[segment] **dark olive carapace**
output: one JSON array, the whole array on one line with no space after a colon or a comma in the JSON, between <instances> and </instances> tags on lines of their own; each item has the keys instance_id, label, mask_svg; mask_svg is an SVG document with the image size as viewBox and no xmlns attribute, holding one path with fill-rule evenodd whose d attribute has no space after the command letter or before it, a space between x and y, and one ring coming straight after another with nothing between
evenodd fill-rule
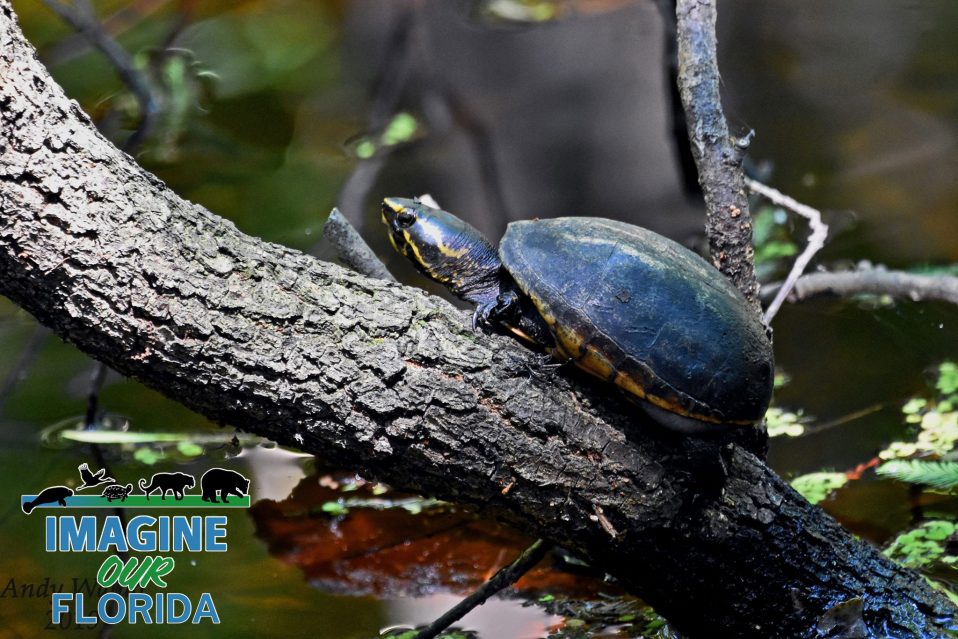
<instances>
[{"instance_id":1,"label":"dark olive carapace","mask_svg":"<svg viewBox=\"0 0 958 639\"><path fill-rule=\"evenodd\" d=\"M559 218L510 223L497 252L477 230L451 214L409 199L385 199L383 215L392 243L426 275L447 285L459 297L477 304L474 323L499 322L524 339L542 346L560 361L570 360L582 369L617 386L642 401L650 415L665 426L687 432L702 432L722 427L750 425L762 420L772 394L773 354L765 326L736 289L705 260L671 240L640 227L601 218Z\"/></svg>"}]
</instances>

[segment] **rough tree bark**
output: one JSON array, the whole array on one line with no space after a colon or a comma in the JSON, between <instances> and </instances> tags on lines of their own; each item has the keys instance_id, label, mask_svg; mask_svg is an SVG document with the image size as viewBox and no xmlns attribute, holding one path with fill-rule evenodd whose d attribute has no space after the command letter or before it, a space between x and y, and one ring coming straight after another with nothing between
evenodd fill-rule
<instances>
[{"instance_id":1,"label":"rough tree bark","mask_svg":"<svg viewBox=\"0 0 958 639\"><path fill-rule=\"evenodd\" d=\"M743 173L741 166L750 137L735 141L730 137L720 98L720 78L716 58L716 9L714 0L678 0L676 4L676 22L678 58L678 83L685 112L690 143L706 204L706 225L712 262L745 296L757 311L761 312L758 296L759 287L753 267L752 225Z\"/></svg>"},{"instance_id":2,"label":"rough tree bark","mask_svg":"<svg viewBox=\"0 0 958 639\"><path fill-rule=\"evenodd\" d=\"M418 290L367 278L284 247L243 235L233 224L179 198L98 134L87 116L53 82L18 29L8 0L0 0L0 291L85 352L207 416L349 466L395 486L469 504L576 551L645 598L689 637L802 637L835 636L938 637L954 622L955 610L918 575L889 562L871 546L853 538L823 511L808 504L759 460L736 445L722 448L725 477L707 490L688 460L683 441L636 420L633 408L586 380L529 373L536 360L508 339L472 333L464 314Z\"/></svg>"}]
</instances>

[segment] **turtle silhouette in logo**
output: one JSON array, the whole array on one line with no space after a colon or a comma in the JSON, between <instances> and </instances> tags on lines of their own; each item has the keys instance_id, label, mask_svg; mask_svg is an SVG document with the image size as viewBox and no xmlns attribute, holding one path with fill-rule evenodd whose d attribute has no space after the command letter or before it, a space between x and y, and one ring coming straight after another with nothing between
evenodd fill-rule
<instances>
[{"instance_id":1,"label":"turtle silhouette in logo","mask_svg":"<svg viewBox=\"0 0 958 639\"><path fill-rule=\"evenodd\" d=\"M243 497L249 492L249 480L239 473L231 470L219 468L214 468L205 472L201 479L202 500L217 503L217 492L224 503L228 503L227 496L232 495Z\"/></svg>"},{"instance_id":2,"label":"turtle silhouette in logo","mask_svg":"<svg viewBox=\"0 0 958 639\"><path fill-rule=\"evenodd\" d=\"M128 484L124 486L120 485L112 485L105 488L101 494L101 496L106 497L109 503L115 500L124 501L129 496L133 489L133 484Z\"/></svg>"},{"instance_id":3,"label":"turtle silhouette in logo","mask_svg":"<svg viewBox=\"0 0 958 639\"><path fill-rule=\"evenodd\" d=\"M66 498L70 497L74 495L74 491L68 487L62 486L53 486L45 489L38 494L34 500L22 503L22 509L24 513L29 515L36 506L47 504L57 503L66 508Z\"/></svg>"},{"instance_id":4,"label":"turtle silhouette in logo","mask_svg":"<svg viewBox=\"0 0 958 639\"><path fill-rule=\"evenodd\" d=\"M174 473L157 473L153 475L149 484L146 484L145 479L139 479L139 488L145 492L148 501L150 494L154 491L159 490L161 495L161 499L165 500L166 492L171 492L176 500L182 500L184 496L184 490L195 487L195 480L193 476L183 473L178 472Z\"/></svg>"},{"instance_id":5,"label":"turtle silhouette in logo","mask_svg":"<svg viewBox=\"0 0 958 639\"><path fill-rule=\"evenodd\" d=\"M106 476L106 469L101 469L95 473L91 472L87 463L82 463L78 468L83 484L76 489L78 491L97 486L101 484L115 482L114 478Z\"/></svg>"}]
</instances>

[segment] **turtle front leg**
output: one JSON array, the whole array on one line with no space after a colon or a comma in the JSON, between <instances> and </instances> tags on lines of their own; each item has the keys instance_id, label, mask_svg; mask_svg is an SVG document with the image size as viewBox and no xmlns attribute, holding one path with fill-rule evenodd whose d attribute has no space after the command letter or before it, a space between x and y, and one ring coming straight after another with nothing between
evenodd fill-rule
<instances>
[{"instance_id":1,"label":"turtle front leg","mask_svg":"<svg viewBox=\"0 0 958 639\"><path fill-rule=\"evenodd\" d=\"M493 300L479 302L472 316L472 327L474 331L481 325L487 326L496 322L501 322L510 326L510 321L519 311L520 303L518 295L513 291L507 290L497 294Z\"/></svg>"}]
</instances>

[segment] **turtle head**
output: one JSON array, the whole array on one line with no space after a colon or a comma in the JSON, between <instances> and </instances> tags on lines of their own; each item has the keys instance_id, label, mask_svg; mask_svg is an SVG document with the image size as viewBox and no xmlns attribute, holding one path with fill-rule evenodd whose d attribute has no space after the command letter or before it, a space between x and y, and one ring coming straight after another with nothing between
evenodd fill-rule
<instances>
[{"instance_id":1,"label":"turtle head","mask_svg":"<svg viewBox=\"0 0 958 639\"><path fill-rule=\"evenodd\" d=\"M459 218L443 210L430 207L416 199L386 198L382 207L382 218L389 231L389 239L396 250L411 260L418 270L432 279L445 285L460 298L477 303L486 301L491 294L493 300L499 291L499 274L501 262L496 251L479 231Z\"/></svg>"}]
</instances>

